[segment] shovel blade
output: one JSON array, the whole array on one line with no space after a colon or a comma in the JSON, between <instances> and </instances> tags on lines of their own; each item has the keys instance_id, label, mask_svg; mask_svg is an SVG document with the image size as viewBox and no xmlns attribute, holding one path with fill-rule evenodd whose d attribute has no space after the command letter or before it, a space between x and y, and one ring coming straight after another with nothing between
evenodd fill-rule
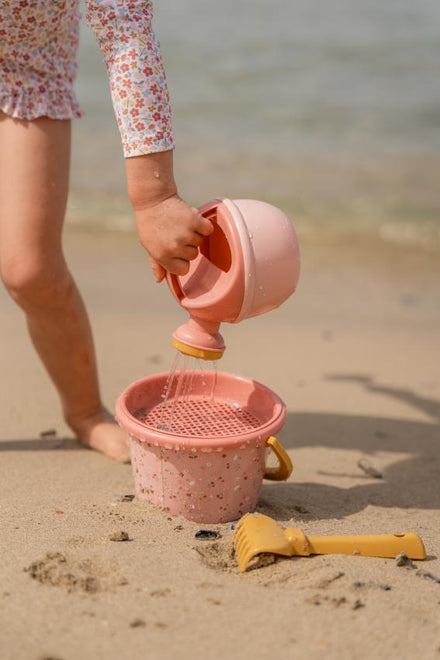
<instances>
[{"instance_id":1,"label":"shovel blade","mask_svg":"<svg viewBox=\"0 0 440 660\"><path fill-rule=\"evenodd\" d=\"M293 549L287 538L283 529L276 521L269 517L262 514L254 513L252 514L247 514L238 522L234 533L233 540L235 550L237 558L241 571L245 571L250 561L256 556L265 553L276 554L290 557L294 554Z\"/></svg>"}]
</instances>

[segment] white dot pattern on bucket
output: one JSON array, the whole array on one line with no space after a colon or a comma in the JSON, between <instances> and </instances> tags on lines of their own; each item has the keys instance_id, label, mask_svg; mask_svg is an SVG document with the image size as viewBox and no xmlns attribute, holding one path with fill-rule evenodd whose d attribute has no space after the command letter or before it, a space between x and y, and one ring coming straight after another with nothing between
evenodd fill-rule
<instances>
[{"instance_id":1,"label":"white dot pattern on bucket","mask_svg":"<svg viewBox=\"0 0 440 660\"><path fill-rule=\"evenodd\" d=\"M267 449L264 442L249 445L242 449L228 448L206 454L200 451L168 449L131 437L132 466L134 471L136 494L139 499L146 499L173 515L181 515L188 519L201 523L222 523L237 519L255 508L262 483L265 466L265 456Z\"/></svg>"}]
</instances>

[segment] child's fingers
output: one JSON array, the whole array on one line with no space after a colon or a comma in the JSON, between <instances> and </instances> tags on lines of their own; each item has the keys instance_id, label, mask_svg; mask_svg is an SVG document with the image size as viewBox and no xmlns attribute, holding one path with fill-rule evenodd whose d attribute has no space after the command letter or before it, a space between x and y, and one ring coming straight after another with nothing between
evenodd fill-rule
<instances>
[{"instance_id":1,"label":"child's fingers","mask_svg":"<svg viewBox=\"0 0 440 660\"><path fill-rule=\"evenodd\" d=\"M204 236L209 236L213 231L213 226L212 222L200 214L196 208L192 208L196 216L196 222L194 227L194 231Z\"/></svg>"},{"instance_id":2,"label":"child's fingers","mask_svg":"<svg viewBox=\"0 0 440 660\"><path fill-rule=\"evenodd\" d=\"M196 232L195 232L188 238L187 243L189 245L194 246L198 248L201 245L205 238L206 237Z\"/></svg>"},{"instance_id":3,"label":"child's fingers","mask_svg":"<svg viewBox=\"0 0 440 660\"><path fill-rule=\"evenodd\" d=\"M183 275L187 273L189 269L189 262L197 257L199 253L198 248L190 245L180 246L173 256L163 257L159 261L150 255L149 257L152 270L155 278L157 282L161 282L166 275L166 271L178 275Z\"/></svg>"},{"instance_id":4,"label":"child's fingers","mask_svg":"<svg viewBox=\"0 0 440 660\"><path fill-rule=\"evenodd\" d=\"M189 261L183 259L177 258L173 258L168 260L166 266L167 264L167 271L172 274L181 276L187 274L189 270Z\"/></svg>"},{"instance_id":5,"label":"child's fingers","mask_svg":"<svg viewBox=\"0 0 440 660\"><path fill-rule=\"evenodd\" d=\"M189 261L196 259L199 253L198 248L192 245L186 245L182 246L174 256Z\"/></svg>"},{"instance_id":6,"label":"child's fingers","mask_svg":"<svg viewBox=\"0 0 440 660\"><path fill-rule=\"evenodd\" d=\"M159 283L164 279L166 275L166 271L164 267L160 264L152 257L150 255L149 259L153 274L157 283Z\"/></svg>"}]
</instances>

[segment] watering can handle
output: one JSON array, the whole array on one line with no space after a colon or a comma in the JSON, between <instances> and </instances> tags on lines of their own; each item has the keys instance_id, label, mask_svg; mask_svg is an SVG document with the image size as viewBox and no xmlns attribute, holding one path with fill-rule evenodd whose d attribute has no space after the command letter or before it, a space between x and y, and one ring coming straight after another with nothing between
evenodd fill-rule
<instances>
[{"instance_id":1,"label":"watering can handle","mask_svg":"<svg viewBox=\"0 0 440 660\"><path fill-rule=\"evenodd\" d=\"M222 200L216 198L198 207L197 210L200 214L208 218L213 224L217 223L217 216L216 211L218 206L221 204ZM179 301L183 299L184 294L180 285L179 278L180 277L167 271L166 278L169 286L172 292Z\"/></svg>"},{"instance_id":2,"label":"watering can handle","mask_svg":"<svg viewBox=\"0 0 440 660\"><path fill-rule=\"evenodd\" d=\"M275 436L271 436L266 442L266 445L273 450L279 461L279 465L276 467L266 467L263 477L268 480L281 481L286 480L291 474L293 469L293 465L291 460L285 449Z\"/></svg>"}]
</instances>

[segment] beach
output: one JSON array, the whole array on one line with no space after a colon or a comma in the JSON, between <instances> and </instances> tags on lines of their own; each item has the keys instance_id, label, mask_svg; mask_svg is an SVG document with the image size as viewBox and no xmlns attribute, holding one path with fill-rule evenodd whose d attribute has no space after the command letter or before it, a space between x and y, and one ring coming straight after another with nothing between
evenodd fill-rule
<instances>
[{"instance_id":1,"label":"beach","mask_svg":"<svg viewBox=\"0 0 440 660\"><path fill-rule=\"evenodd\" d=\"M28 340L22 314L0 290L1 343L0 527L0 657L4 660L59 660L140 658L294 658L427 660L440 655L440 529L439 522L440 492L439 253L432 249L389 243L372 235L341 233L322 236L299 225L303 269L297 293L281 307L264 316L221 327L228 347L218 369L257 379L275 391L287 403L287 423L279 435L295 466L288 483L263 483L257 510L287 526L299 526L307 535L342 535L417 532L426 544L427 559L399 567L394 559L335 555L281 559L242 574L233 555L231 524L203 525L172 517L145 501L136 501L131 466L118 464L79 446L62 420L56 395ZM65 235L65 254L87 302L95 337L104 399L111 409L118 394L135 379L169 369L175 354L168 338L186 317L164 285L154 284L144 252L131 231L88 231L71 225ZM198 540L194 534L203 527L220 532L218 540ZM381 473L378 479L361 469L359 462Z\"/></svg>"},{"instance_id":2,"label":"beach","mask_svg":"<svg viewBox=\"0 0 440 660\"><path fill-rule=\"evenodd\" d=\"M163 0L155 5L155 28L167 73L176 141L174 168L180 196L195 207L217 197L260 199L282 208L296 226L303 259L298 291L276 311L235 324L221 325L227 349L217 369L255 379L273 390L286 403L287 421L278 435L294 464L288 482L263 482L257 509L285 528L298 527L308 536L418 533L428 554L424 562L342 555L281 558L271 556L242 574L233 551L231 523L205 525L175 517L135 496L133 469L80 446L62 419L58 398L30 343L22 314L0 286L0 401L0 660L199 660L291 658L301 660L434 660L440 657L440 289L440 129L438 71L440 6L433 0L387 2L286 0L209 3L199 0ZM84 1L76 89L85 117L73 123L71 182L64 241L67 260L86 302L94 332L103 399L111 411L119 394L135 380L171 369L176 354L170 343L172 332L188 318L164 284L154 284L145 252L139 245L127 196L124 162L102 57L93 33L86 28ZM200 528L219 533L217 538L197 538Z\"/></svg>"}]
</instances>

